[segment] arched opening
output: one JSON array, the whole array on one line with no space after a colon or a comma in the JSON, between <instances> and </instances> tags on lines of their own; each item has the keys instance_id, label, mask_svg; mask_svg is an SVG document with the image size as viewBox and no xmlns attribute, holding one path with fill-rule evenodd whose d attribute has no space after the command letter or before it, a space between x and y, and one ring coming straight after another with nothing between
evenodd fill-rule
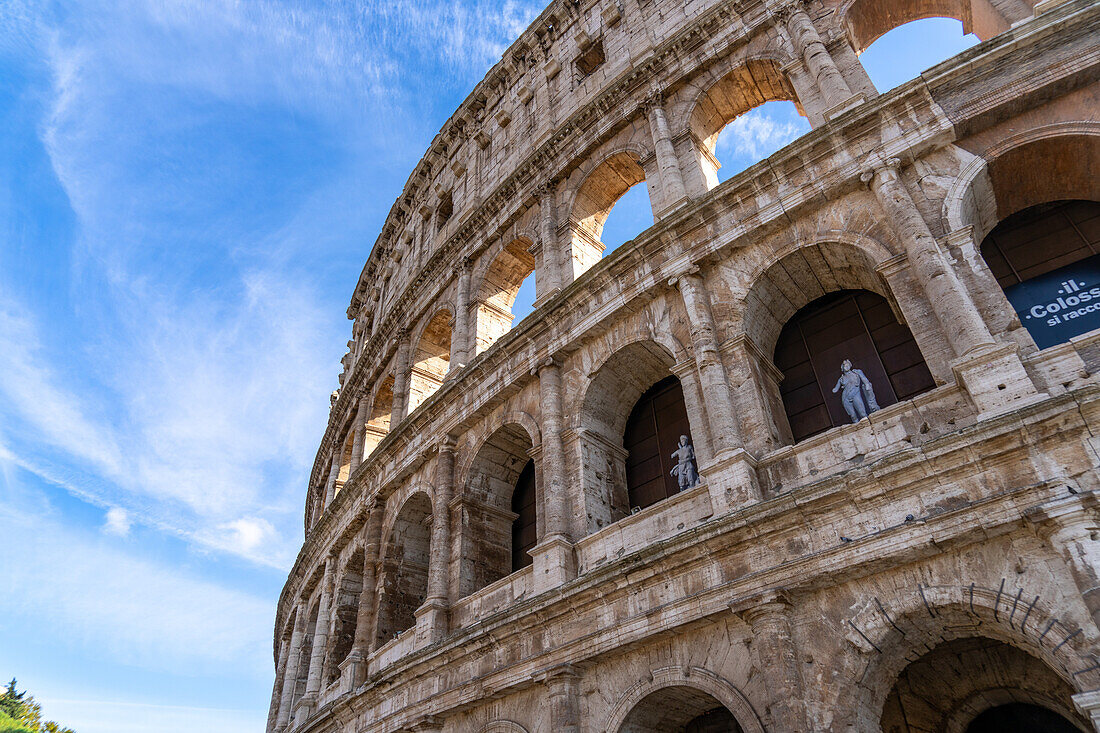
<instances>
[{"instance_id":1,"label":"arched opening","mask_svg":"<svg viewBox=\"0 0 1100 733\"><path fill-rule=\"evenodd\" d=\"M836 426L855 422L873 410L910 398L935 386L933 378L909 329L898 321L886 300L878 294L864 290L842 290L820 297L798 311L784 326L776 343L774 362L783 375L780 392L793 439L798 441ZM850 371L843 368L843 363L850 363Z\"/></svg>"},{"instance_id":2,"label":"arched opening","mask_svg":"<svg viewBox=\"0 0 1100 733\"><path fill-rule=\"evenodd\" d=\"M654 218L647 184L643 182L634 185L616 201L607 216L602 229L601 240L605 246L602 255L606 256L654 224Z\"/></svg>"},{"instance_id":3,"label":"arched opening","mask_svg":"<svg viewBox=\"0 0 1100 733\"><path fill-rule=\"evenodd\" d=\"M409 413L411 413L440 387L450 367L451 335L453 316L449 310L443 309L435 314L422 333L418 342L409 380Z\"/></svg>"},{"instance_id":4,"label":"arched opening","mask_svg":"<svg viewBox=\"0 0 1100 733\"><path fill-rule=\"evenodd\" d=\"M333 601L334 605L335 621L331 643L332 653L329 659L327 679L330 683L339 677L340 673L339 665L351 651L356 630L360 595L362 591L363 578L364 552L358 549L352 556L345 567L343 575L336 587Z\"/></svg>"},{"instance_id":5,"label":"arched opening","mask_svg":"<svg viewBox=\"0 0 1100 733\"><path fill-rule=\"evenodd\" d=\"M765 158L810 129L805 114L789 81L777 62L767 59L754 59L728 73L713 85L697 102L690 115L689 127L707 190L756 162ZM720 178L719 153L725 153L729 163ZM761 107L770 102L788 102L785 106L773 105Z\"/></svg>"},{"instance_id":6,"label":"arched opening","mask_svg":"<svg viewBox=\"0 0 1100 733\"><path fill-rule=\"evenodd\" d=\"M931 18L948 18L961 22L965 33L972 33L983 41L1007 29L1010 23L991 0L894 0L890 2L879 0L854 0L843 11L843 22L855 52L861 53L890 31L911 22ZM1018 6L1012 10L1021 18L1030 13L1030 3L1025 0L998 3L1003 7Z\"/></svg>"},{"instance_id":7,"label":"arched opening","mask_svg":"<svg viewBox=\"0 0 1100 733\"><path fill-rule=\"evenodd\" d=\"M582 483L589 533L628 515L635 508L643 508L679 491L677 481L667 473L672 461L670 454L675 450L681 435L691 435L682 386L671 370L675 360L666 349L651 341L640 341L626 346L613 354L594 375L585 394L575 440L582 470Z\"/></svg>"},{"instance_id":8,"label":"arched opening","mask_svg":"<svg viewBox=\"0 0 1100 733\"><path fill-rule=\"evenodd\" d=\"M379 579L380 592L376 628L376 648L415 626L415 612L424 602L427 590L432 512L431 500L424 492L417 492L405 501L389 533Z\"/></svg>"},{"instance_id":9,"label":"arched opening","mask_svg":"<svg viewBox=\"0 0 1100 733\"><path fill-rule=\"evenodd\" d=\"M312 658L313 642L317 627L319 611L319 601L314 603L306 622L303 632L303 636L299 654L295 684L292 697L292 708L305 693L308 681L310 666Z\"/></svg>"},{"instance_id":10,"label":"arched opening","mask_svg":"<svg viewBox=\"0 0 1100 733\"><path fill-rule=\"evenodd\" d=\"M743 733L734 715L715 698L701 690L685 686L669 686L648 694L634 707L618 729L618 733Z\"/></svg>"},{"instance_id":11,"label":"arched opening","mask_svg":"<svg viewBox=\"0 0 1100 733\"><path fill-rule=\"evenodd\" d=\"M535 483L535 465L533 459L528 461L517 480L511 502L511 508L516 517L512 524L512 573L532 564L533 560L530 554L531 549L537 544L537 501Z\"/></svg>"},{"instance_id":12,"label":"arched opening","mask_svg":"<svg viewBox=\"0 0 1100 733\"><path fill-rule=\"evenodd\" d=\"M338 494L346 482L350 477L352 458L354 445L354 438L353 431L349 430L344 439L339 466L335 483L334 496Z\"/></svg>"},{"instance_id":13,"label":"arched opening","mask_svg":"<svg viewBox=\"0 0 1100 733\"><path fill-rule=\"evenodd\" d=\"M635 404L626 423L623 440L627 453L625 469L629 505L631 510L645 508L679 492L681 488L672 471L677 462L671 455L679 446L680 437L686 435L690 439L690 431L681 382L676 376L667 376L645 391Z\"/></svg>"},{"instance_id":14,"label":"arched opening","mask_svg":"<svg viewBox=\"0 0 1100 733\"><path fill-rule=\"evenodd\" d=\"M392 375L388 375L379 385L376 391L369 415L364 427L363 450L364 457L369 455L389 431L393 404L393 393L394 379Z\"/></svg>"},{"instance_id":15,"label":"arched opening","mask_svg":"<svg viewBox=\"0 0 1100 733\"><path fill-rule=\"evenodd\" d=\"M537 538L536 470L530 454L533 446L531 436L525 428L515 423L508 423L495 430L478 449L468 469L461 497L464 530L461 538L459 582L459 596L464 597L531 563L528 553Z\"/></svg>"},{"instance_id":16,"label":"arched opening","mask_svg":"<svg viewBox=\"0 0 1100 733\"><path fill-rule=\"evenodd\" d=\"M926 70L977 44L980 40L974 33L964 31L964 23L950 17L930 17L905 23L888 31L868 46L860 55L860 61L876 88L883 92L894 88L920 75Z\"/></svg>"},{"instance_id":17,"label":"arched opening","mask_svg":"<svg viewBox=\"0 0 1100 733\"><path fill-rule=\"evenodd\" d=\"M569 221L571 240L571 259L573 280L593 265L602 257L605 247L602 237L605 222L618 201L634 187L647 179L637 153L622 151L609 156L592 170L581 185L574 201ZM652 206L649 214L652 218Z\"/></svg>"},{"instance_id":18,"label":"arched opening","mask_svg":"<svg viewBox=\"0 0 1100 733\"><path fill-rule=\"evenodd\" d=\"M881 715L881 730L885 733L915 733L919 731L944 731L948 733L1008 733L1042 731L1046 733L1076 733L1091 730L1076 713L1071 698L1074 690L1043 661L1012 645L984 637L967 637L942 643L906 666L898 676L884 703Z\"/></svg>"},{"instance_id":19,"label":"arched opening","mask_svg":"<svg viewBox=\"0 0 1100 733\"><path fill-rule=\"evenodd\" d=\"M534 274L536 263L529 250L531 241L520 238L512 241L495 257L485 274L476 296L476 353L481 353L512 327L516 314L513 309L524 283Z\"/></svg>"}]
</instances>

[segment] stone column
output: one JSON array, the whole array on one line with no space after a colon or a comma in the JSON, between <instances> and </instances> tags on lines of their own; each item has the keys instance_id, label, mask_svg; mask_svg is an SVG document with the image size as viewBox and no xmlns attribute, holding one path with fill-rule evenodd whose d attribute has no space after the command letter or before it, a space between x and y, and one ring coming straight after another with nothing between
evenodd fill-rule
<instances>
[{"instance_id":1,"label":"stone column","mask_svg":"<svg viewBox=\"0 0 1100 733\"><path fill-rule=\"evenodd\" d=\"M1096 626L1100 629L1100 540L1094 537L1100 525L1100 498L1093 491L1061 498L1031 510L1026 515L1038 533L1066 562L1087 608Z\"/></svg>"},{"instance_id":2,"label":"stone column","mask_svg":"<svg viewBox=\"0 0 1100 733\"><path fill-rule=\"evenodd\" d=\"M900 177L901 160L894 158L862 174L861 180L869 184L906 251L908 257L932 307L957 356L962 356L981 347L993 345L993 339L970 299L940 250L936 241Z\"/></svg>"},{"instance_id":3,"label":"stone column","mask_svg":"<svg viewBox=\"0 0 1100 733\"><path fill-rule=\"evenodd\" d=\"M756 479L754 461L744 449L739 425L736 419L730 383L718 349L715 325L708 295L698 268L694 268L671 279L669 283L679 288L688 316L693 348L702 390L708 399L706 407L715 458L709 465L700 464L700 475L708 484L715 514L721 514L735 507L760 500L761 496Z\"/></svg>"},{"instance_id":4,"label":"stone column","mask_svg":"<svg viewBox=\"0 0 1100 733\"><path fill-rule=\"evenodd\" d=\"M575 557L569 531L570 507L567 479L565 475L565 458L563 436L561 367L554 359L549 358L537 367L541 403L542 471L544 484L540 512L543 518L544 531L537 545L530 551L534 561L534 583L536 592L559 586L576 575Z\"/></svg>"},{"instance_id":5,"label":"stone column","mask_svg":"<svg viewBox=\"0 0 1100 733\"><path fill-rule=\"evenodd\" d=\"M1092 724L1094 731L1100 733L1100 690L1092 690L1075 694L1071 698L1075 706Z\"/></svg>"},{"instance_id":6,"label":"stone column","mask_svg":"<svg viewBox=\"0 0 1100 733\"><path fill-rule=\"evenodd\" d=\"M330 620L330 611L335 559L329 558L326 562L326 567L322 581L317 620L313 635L312 650L305 693L299 704L299 708L304 708L303 716L308 717L315 708L321 687Z\"/></svg>"},{"instance_id":7,"label":"stone column","mask_svg":"<svg viewBox=\"0 0 1100 733\"><path fill-rule=\"evenodd\" d=\"M272 691L271 701L269 707L269 713L265 730L267 733L271 733L274 731L281 698L281 692L285 679L286 667L289 654L290 640L288 639L283 641L280 645L279 653L276 662L276 676Z\"/></svg>"},{"instance_id":8,"label":"stone column","mask_svg":"<svg viewBox=\"0 0 1100 733\"><path fill-rule=\"evenodd\" d=\"M789 620L790 601L782 591L770 591L733 606L733 610L741 615L752 629L752 642L759 667L764 676L771 701L768 711L771 722L770 730L797 732L807 730L806 714L803 702L805 697Z\"/></svg>"},{"instance_id":9,"label":"stone column","mask_svg":"<svg viewBox=\"0 0 1100 733\"><path fill-rule=\"evenodd\" d=\"M1024 369L1015 344L996 344L987 326L932 234L900 177L900 160L892 158L861 174L861 179L869 184L904 247L913 272L936 316L956 358L951 364L958 383L965 389L983 417L1000 414L1041 397Z\"/></svg>"},{"instance_id":10,"label":"stone column","mask_svg":"<svg viewBox=\"0 0 1100 733\"><path fill-rule=\"evenodd\" d=\"M793 0L778 11L777 15L786 26L795 50L802 58L816 81L818 87L826 101L828 108L825 113L826 118L831 118L859 103L863 99L858 97L854 98L850 89L805 9L805 0Z\"/></svg>"},{"instance_id":11,"label":"stone column","mask_svg":"<svg viewBox=\"0 0 1100 733\"><path fill-rule=\"evenodd\" d=\"M452 340L453 353L449 370L450 375L454 374L471 360L471 346L473 339L470 326L469 309L469 297L472 269L472 264L469 258L464 258L459 265L459 272L456 291L455 319L454 332Z\"/></svg>"},{"instance_id":12,"label":"stone column","mask_svg":"<svg viewBox=\"0 0 1100 733\"><path fill-rule=\"evenodd\" d=\"M320 508L322 514L331 503L335 496L336 490L336 485L340 469L340 463L342 455L342 443L334 443L333 454L331 462L329 475L325 487L324 500Z\"/></svg>"},{"instance_id":13,"label":"stone column","mask_svg":"<svg viewBox=\"0 0 1100 733\"><path fill-rule=\"evenodd\" d=\"M403 420L406 415L409 402L410 378L410 335L408 330L402 330L398 334L397 354L396 352L393 394L393 404L390 425L391 429Z\"/></svg>"},{"instance_id":14,"label":"stone column","mask_svg":"<svg viewBox=\"0 0 1100 733\"><path fill-rule=\"evenodd\" d=\"M298 602L295 614L295 622L292 632L286 664L284 670L283 682L274 732L281 733L286 730L289 723L293 705L293 698L297 682L304 633L303 604Z\"/></svg>"},{"instance_id":15,"label":"stone column","mask_svg":"<svg viewBox=\"0 0 1100 733\"><path fill-rule=\"evenodd\" d=\"M377 574L376 573L380 548L384 504L375 498L369 505L368 516L364 529L364 559L362 587L358 603L355 635L352 649L342 667L342 671L350 678L350 689L357 687L365 680L373 632Z\"/></svg>"},{"instance_id":16,"label":"stone column","mask_svg":"<svg viewBox=\"0 0 1100 733\"><path fill-rule=\"evenodd\" d=\"M440 445L437 458L435 490L431 536L427 595L425 601L417 611L417 636L429 643L445 638L449 630L449 579L451 536L450 527L450 506L454 492L455 439L448 435Z\"/></svg>"},{"instance_id":17,"label":"stone column","mask_svg":"<svg viewBox=\"0 0 1100 733\"><path fill-rule=\"evenodd\" d=\"M548 180L536 189L539 207L539 240L529 251L537 258L536 289L536 308L552 297L566 285L565 274L571 270L561 249L557 232L557 223L555 209L555 185Z\"/></svg>"},{"instance_id":18,"label":"stone column","mask_svg":"<svg viewBox=\"0 0 1100 733\"><path fill-rule=\"evenodd\" d=\"M579 676L573 666L567 664L552 668L538 675L547 688L549 719L547 729L559 733L580 733L580 717L578 684Z\"/></svg>"},{"instance_id":19,"label":"stone column","mask_svg":"<svg viewBox=\"0 0 1100 733\"><path fill-rule=\"evenodd\" d=\"M729 367L728 371L739 404L744 412L740 421L748 437L748 449L767 452L778 446L768 406L765 400L763 386L759 382L753 363L770 365L770 360L761 357L754 344L743 333L726 340L721 347L721 351ZM779 374L776 381L781 381L783 375Z\"/></svg>"},{"instance_id":20,"label":"stone column","mask_svg":"<svg viewBox=\"0 0 1100 733\"><path fill-rule=\"evenodd\" d=\"M658 93L646 100L644 106L648 119L660 178L661 192L659 199L661 203L659 215L672 209L687 200L686 189L679 163L671 138L663 105L663 96Z\"/></svg>"},{"instance_id":21,"label":"stone column","mask_svg":"<svg viewBox=\"0 0 1100 733\"><path fill-rule=\"evenodd\" d=\"M364 430L365 428L366 416L369 410L369 406L365 397L360 397L357 404L357 408L353 424L353 445L348 477L350 479L362 461L363 457Z\"/></svg>"}]
</instances>

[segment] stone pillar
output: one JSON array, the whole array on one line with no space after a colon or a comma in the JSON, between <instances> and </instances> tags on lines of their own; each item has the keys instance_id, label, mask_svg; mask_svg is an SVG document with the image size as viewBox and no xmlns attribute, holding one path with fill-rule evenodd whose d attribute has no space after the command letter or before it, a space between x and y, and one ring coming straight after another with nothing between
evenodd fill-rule
<instances>
[{"instance_id":1,"label":"stone pillar","mask_svg":"<svg viewBox=\"0 0 1100 733\"><path fill-rule=\"evenodd\" d=\"M536 676L546 685L549 714L549 722L547 729L559 733L580 733L580 717L578 683L579 677L574 666L565 664L550 669Z\"/></svg>"},{"instance_id":2,"label":"stone pillar","mask_svg":"<svg viewBox=\"0 0 1100 733\"><path fill-rule=\"evenodd\" d=\"M369 410L369 406L365 397L360 397L357 404L357 408L353 424L353 445L348 477L349 480L363 460L363 455L364 433L367 414Z\"/></svg>"},{"instance_id":3,"label":"stone pillar","mask_svg":"<svg viewBox=\"0 0 1100 733\"><path fill-rule=\"evenodd\" d=\"M333 454L331 462L329 475L325 487L324 500L320 506L322 514L331 503L335 496L336 492L336 485L340 469L340 463L342 455L342 443L334 443Z\"/></svg>"},{"instance_id":4,"label":"stone pillar","mask_svg":"<svg viewBox=\"0 0 1100 733\"><path fill-rule=\"evenodd\" d=\"M957 358L952 364L958 383L963 386L982 415L989 416L1001 413L1039 397L1021 362L1015 345L997 345L975 305L941 250L900 177L900 160L892 158L863 173L861 179L869 184L904 247L913 272L934 312Z\"/></svg>"},{"instance_id":5,"label":"stone pillar","mask_svg":"<svg viewBox=\"0 0 1100 733\"><path fill-rule=\"evenodd\" d=\"M342 666L342 672L350 678L349 689L353 689L364 682L367 670L367 661L373 636L374 614L377 576L376 572L380 548L384 504L375 498L369 505L368 516L364 529L364 562L362 587L358 603L355 636L352 649Z\"/></svg>"},{"instance_id":6,"label":"stone pillar","mask_svg":"<svg viewBox=\"0 0 1100 733\"><path fill-rule=\"evenodd\" d=\"M700 474L709 487L713 508L716 515L745 504L761 500L761 495L756 479L753 459L744 449L739 425L734 414L732 392L725 368L717 346L717 332L707 292L697 267L670 279L670 284L679 288L688 316L693 348L702 390L707 398L707 408L714 459L708 466L700 462Z\"/></svg>"},{"instance_id":7,"label":"stone pillar","mask_svg":"<svg viewBox=\"0 0 1100 733\"><path fill-rule=\"evenodd\" d=\"M828 108L825 113L826 118L834 117L861 102L862 96L854 96L805 9L805 0L793 0L778 11L777 15L784 22L796 52L801 56L816 82L826 102Z\"/></svg>"},{"instance_id":8,"label":"stone pillar","mask_svg":"<svg viewBox=\"0 0 1100 733\"><path fill-rule=\"evenodd\" d=\"M973 304L941 252L934 238L900 177L900 159L894 158L862 174L861 180L869 184L906 251L908 257L932 307L957 356L962 356L981 347L993 345L993 339Z\"/></svg>"},{"instance_id":9,"label":"stone pillar","mask_svg":"<svg viewBox=\"0 0 1100 733\"><path fill-rule=\"evenodd\" d=\"M735 394L735 405L739 405L743 413L740 422L747 436L748 450L768 452L779 446L768 406L765 400L763 387L759 382L754 364L763 364L765 369L776 371L770 360L763 357L746 335L742 333L725 341L720 349L729 367L728 371ZM775 377L777 382L783 379L779 372Z\"/></svg>"},{"instance_id":10,"label":"stone pillar","mask_svg":"<svg viewBox=\"0 0 1100 733\"><path fill-rule=\"evenodd\" d=\"M285 731L290 721L300 662L301 649L304 633L303 604L299 601L295 614L295 622L292 632L286 664L284 670L283 682L274 732L281 733Z\"/></svg>"},{"instance_id":11,"label":"stone pillar","mask_svg":"<svg viewBox=\"0 0 1100 733\"><path fill-rule=\"evenodd\" d=\"M571 267L567 267L566 257L561 248L557 234L557 225L554 201L555 197L555 185L548 181L540 186L536 191L540 210L539 221L539 241L531 253L539 259L538 267L541 271L543 285L539 287L539 276L536 274L536 286L538 290L535 305L537 307L561 290L566 285L565 272L571 272Z\"/></svg>"},{"instance_id":12,"label":"stone pillar","mask_svg":"<svg viewBox=\"0 0 1100 733\"><path fill-rule=\"evenodd\" d=\"M472 264L469 258L464 258L459 265L456 297L454 331L452 339L453 353L449 369L449 374L453 375L470 361L472 357L471 345L474 341L470 326L469 309L469 294L471 282Z\"/></svg>"},{"instance_id":13,"label":"stone pillar","mask_svg":"<svg viewBox=\"0 0 1100 733\"><path fill-rule=\"evenodd\" d=\"M425 601L417 611L417 635L422 641L430 643L441 640L449 632L449 579L451 538L450 525L450 506L454 492L455 439L448 435L440 445L437 458L435 489L431 535L427 593Z\"/></svg>"},{"instance_id":14,"label":"stone pillar","mask_svg":"<svg viewBox=\"0 0 1100 733\"><path fill-rule=\"evenodd\" d=\"M276 672L269 709L269 713L265 730L267 733L271 733L274 731L281 698L281 692L284 682L287 662L289 654L290 640L288 639L281 643L277 660L276 661Z\"/></svg>"},{"instance_id":15,"label":"stone pillar","mask_svg":"<svg viewBox=\"0 0 1100 733\"><path fill-rule=\"evenodd\" d=\"M398 333L397 353L395 359L395 365L392 412L390 425L391 429L403 420L406 415L409 402L410 382L410 335L408 330L403 330Z\"/></svg>"},{"instance_id":16,"label":"stone pillar","mask_svg":"<svg viewBox=\"0 0 1100 733\"><path fill-rule=\"evenodd\" d=\"M305 693L298 705L302 719L308 718L315 708L321 688L322 675L327 647L328 633L330 621L330 610L335 562L333 558L326 560L326 568L322 581L317 620L313 635L312 650Z\"/></svg>"},{"instance_id":17,"label":"stone pillar","mask_svg":"<svg viewBox=\"0 0 1100 733\"><path fill-rule=\"evenodd\" d=\"M644 106L649 122L659 174L661 189L659 200L661 209L655 213L659 215L675 208L687 199L686 189L676 153L672 141L663 106L663 96L658 93L646 100Z\"/></svg>"},{"instance_id":18,"label":"stone pillar","mask_svg":"<svg viewBox=\"0 0 1100 733\"><path fill-rule=\"evenodd\" d=\"M1095 535L1100 525L1100 498L1093 491L1058 499L1029 511L1026 516L1041 537L1066 561L1095 625L1100 629L1100 541Z\"/></svg>"},{"instance_id":19,"label":"stone pillar","mask_svg":"<svg viewBox=\"0 0 1100 733\"><path fill-rule=\"evenodd\" d=\"M797 732L808 730L804 701L805 697L789 619L790 601L782 591L769 591L732 607L752 628L752 642L757 662L764 677L771 701L768 711L771 721L770 730Z\"/></svg>"},{"instance_id":20,"label":"stone pillar","mask_svg":"<svg viewBox=\"0 0 1100 733\"><path fill-rule=\"evenodd\" d=\"M542 462L543 487L540 513L543 518L544 531L537 544L530 552L534 561L534 585L537 593L558 586L577 575L574 550L569 531L570 504L565 467L563 432L561 367L554 359L549 358L536 368L539 381L541 410Z\"/></svg>"}]
</instances>

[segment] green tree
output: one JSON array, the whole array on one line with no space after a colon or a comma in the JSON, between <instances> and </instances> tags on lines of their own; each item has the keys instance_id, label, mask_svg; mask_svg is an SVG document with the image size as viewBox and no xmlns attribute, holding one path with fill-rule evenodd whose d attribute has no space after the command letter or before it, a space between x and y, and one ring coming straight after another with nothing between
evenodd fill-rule
<instances>
[{"instance_id":1,"label":"green tree","mask_svg":"<svg viewBox=\"0 0 1100 733\"><path fill-rule=\"evenodd\" d=\"M62 727L54 721L43 721L41 707L26 691L18 692L16 679L13 678L0 698L0 733L76 733L71 729Z\"/></svg>"}]
</instances>

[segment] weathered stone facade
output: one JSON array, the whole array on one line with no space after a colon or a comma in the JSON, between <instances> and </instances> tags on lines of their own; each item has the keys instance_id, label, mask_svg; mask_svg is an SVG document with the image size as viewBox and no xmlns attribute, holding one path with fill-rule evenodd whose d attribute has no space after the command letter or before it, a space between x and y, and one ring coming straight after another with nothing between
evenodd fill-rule
<instances>
[{"instance_id":1,"label":"weathered stone facade","mask_svg":"<svg viewBox=\"0 0 1100 733\"><path fill-rule=\"evenodd\" d=\"M1065 200L1100 201L1100 7L1085 0L794 0L554 0L446 123L397 200L352 297L353 338L310 483L305 516L306 540L278 604L274 649L276 675L268 731L588 733L635 731L964 731L986 711L1011 702L1040 706L1075 729L1100 731L1100 457L1100 330L1039 350L982 256L982 243L999 222L1032 206ZM785 327L820 298L838 291L872 294L890 327L912 341L932 385L863 419L795 439L788 377L774 362ZM623 435L634 408L652 386L674 375L678 380L703 483L637 510ZM856 54L891 27L932 14L958 18L985 42L885 95L876 92ZM794 100L814 130L773 156L718 186L713 145L724 124L767 100ZM656 225L602 259L601 227L614 201L642 179L648 184ZM515 486L533 459L537 523L530 565L514 570ZM516 289L535 271L536 311L509 331Z\"/></svg>"}]
</instances>

